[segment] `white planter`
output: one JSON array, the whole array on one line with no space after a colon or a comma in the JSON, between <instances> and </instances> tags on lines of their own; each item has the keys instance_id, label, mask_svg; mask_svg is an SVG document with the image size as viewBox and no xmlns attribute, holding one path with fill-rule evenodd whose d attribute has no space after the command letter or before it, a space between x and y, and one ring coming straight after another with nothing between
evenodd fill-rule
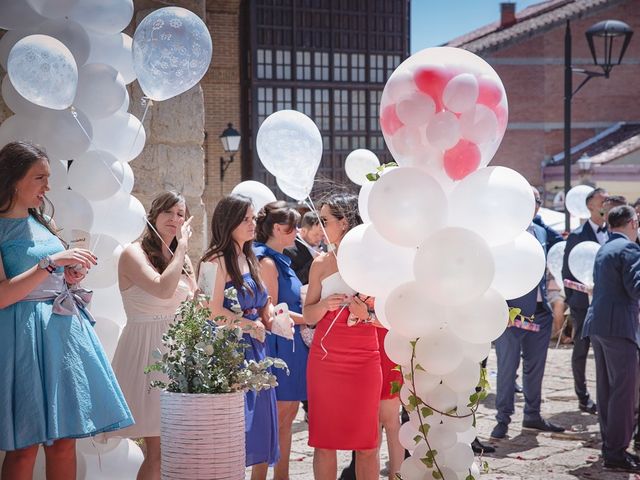
<instances>
[{"instance_id":1,"label":"white planter","mask_svg":"<svg viewBox=\"0 0 640 480\"><path fill-rule=\"evenodd\" d=\"M244 480L245 474L244 392L238 392L227 394L186 394L161 391L161 479L169 480Z\"/></svg>"}]
</instances>

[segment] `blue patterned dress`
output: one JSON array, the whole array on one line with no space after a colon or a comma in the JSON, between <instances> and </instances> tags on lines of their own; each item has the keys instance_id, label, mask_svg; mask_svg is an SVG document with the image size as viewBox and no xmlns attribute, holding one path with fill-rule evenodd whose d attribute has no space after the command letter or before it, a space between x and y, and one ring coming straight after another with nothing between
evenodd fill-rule
<instances>
[{"instance_id":1,"label":"blue patterned dress","mask_svg":"<svg viewBox=\"0 0 640 480\"><path fill-rule=\"evenodd\" d=\"M36 444L52 444L56 439L84 437L133 425L133 419L104 352L88 317L80 310L80 315L61 315L53 313L53 297L48 300L22 300L0 310L0 450L10 451ZM7 279L16 276L37 264L40 259L64 250L61 241L30 216L25 218L0 218L0 253ZM63 269L59 268L26 297L49 296L63 287Z\"/></svg>"},{"instance_id":2,"label":"blue patterned dress","mask_svg":"<svg viewBox=\"0 0 640 480\"><path fill-rule=\"evenodd\" d=\"M293 341L277 335L268 335L267 339L271 356L280 358L286 362L290 371L289 375L284 371L278 368L275 372L278 382L276 390L277 400L282 401L302 401L307 399L307 387L306 376L307 360L309 351L300 334L300 325L295 325L295 331ZM285 302L291 312L302 313L300 290L302 284L291 267L291 258L261 243L254 243L254 250L258 259L269 257L274 261L278 272L278 298L274 300L275 304Z\"/></svg>"},{"instance_id":3,"label":"blue patterned dress","mask_svg":"<svg viewBox=\"0 0 640 480\"><path fill-rule=\"evenodd\" d=\"M278 424L275 389L269 389L257 392L249 391L245 394L245 432L246 466L264 463L274 464L279 460ZM238 301L244 313L243 318L256 321L260 316L258 310L266 305L267 293L264 289L259 291L256 283L248 272L243 277L251 292L244 288L238 290ZM261 342L244 333L243 338L250 346L245 351L245 359L259 361L269 356L267 342ZM231 310L233 305L231 300L225 297L223 306ZM227 282L225 290L235 285L231 282Z\"/></svg>"}]
</instances>

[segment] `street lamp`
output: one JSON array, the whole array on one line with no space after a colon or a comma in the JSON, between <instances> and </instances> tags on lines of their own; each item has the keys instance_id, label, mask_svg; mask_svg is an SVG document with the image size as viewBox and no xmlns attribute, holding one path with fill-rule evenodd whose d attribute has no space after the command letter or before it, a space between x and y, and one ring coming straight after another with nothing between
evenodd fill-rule
<instances>
[{"instance_id":1,"label":"street lamp","mask_svg":"<svg viewBox=\"0 0 640 480\"><path fill-rule=\"evenodd\" d=\"M239 148L241 137L240 133L234 129L232 123L228 123L226 128L219 137L225 152L230 153L229 159L225 159L224 157L220 156L220 180L223 181L225 172L233 161L234 160L234 156L237 152Z\"/></svg>"},{"instance_id":2,"label":"street lamp","mask_svg":"<svg viewBox=\"0 0 640 480\"><path fill-rule=\"evenodd\" d=\"M590 27L585 34L587 41L595 66L601 67L602 71L590 71L572 67L571 62L572 55L570 21L567 19L565 33L565 63L564 86L564 186L565 198L571 187L571 102L574 95L593 77L602 77L609 78L610 72L614 66L620 64L628 46L633 33L632 29L626 23L615 20L607 20L599 22ZM584 80L573 91L572 80L573 72L585 75ZM565 207L565 228L568 232L570 228L570 214ZM603 46L597 47L596 42ZM619 53L613 49L619 49Z\"/></svg>"}]
</instances>

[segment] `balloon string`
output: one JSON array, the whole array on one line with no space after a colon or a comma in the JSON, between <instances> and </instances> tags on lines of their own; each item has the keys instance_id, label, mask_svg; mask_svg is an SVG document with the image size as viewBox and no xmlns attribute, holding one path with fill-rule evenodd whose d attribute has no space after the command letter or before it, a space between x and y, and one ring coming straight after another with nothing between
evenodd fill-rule
<instances>
[{"instance_id":1,"label":"balloon string","mask_svg":"<svg viewBox=\"0 0 640 480\"><path fill-rule=\"evenodd\" d=\"M315 213L318 218L321 229L327 241L329 241L329 238L327 234L326 230L319 213L314 204L310 196L309 196L302 202ZM337 256L335 252L335 248L331 242L328 246L328 251L332 253L337 261Z\"/></svg>"},{"instance_id":2,"label":"balloon string","mask_svg":"<svg viewBox=\"0 0 640 480\"><path fill-rule=\"evenodd\" d=\"M341 313L345 310L346 306L345 304L338 312L332 321L330 325L320 341L320 346L324 353L324 355L321 360L323 360L327 357L329 353L327 349L325 348L324 343L325 338L326 338L338 319Z\"/></svg>"},{"instance_id":3,"label":"balloon string","mask_svg":"<svg viewBox=\"0 0 640 480\"><path fill-rule=\"evenodd\" d=\"M93 146L93 140L79 120L76 109L71 105L70 110L73 117L89 141L90 147ZM173 258L174 254L154 226L149 221L145 214L144 219L147 225L157 236L162 244L169 252ZM107 164L101 156L99 158L107 168L122 189L123 183L115 174L111 168L111 166ZM95 250L100 241L102 236L102 231L96 235L96 240L93 246L93 250ZM149 105L151 102L149 101L145 110L145 116Z\"/></svg>"},{"instance_id":4,"label":"balloon string","mask_svg":"<svg viewBox=\"0 0 640 480\"><path fill-rule=\"evenodd\" d=\"M131 153L135 145L137 139L143 126L143 123L146 117L149 108L153 105L153 101L147 97L144 97L140 100L145 107L140 123L133 141L129 151L129 156Z\"/></svg>"}]
</instances>

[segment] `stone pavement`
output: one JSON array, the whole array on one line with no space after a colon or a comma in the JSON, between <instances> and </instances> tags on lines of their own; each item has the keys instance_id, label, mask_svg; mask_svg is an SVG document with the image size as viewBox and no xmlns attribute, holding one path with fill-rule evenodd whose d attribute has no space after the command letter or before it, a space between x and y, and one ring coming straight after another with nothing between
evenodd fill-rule
<instances>
[{"instance_id":1,"label":"stone pavement","mask_svg":"<svg viewBox=\"0 0 640 480\"><path fill-rule=\"evenodd\" d=\"M491 443L498 448L496 453L483 458L489 462L490 471L482 476L482 480L508 480L541 479L566 480L573 479L640 480L640 475L619 473L603 470L599 454L600 445L598 424L596 416L580 412L574 392L570 364L571 346L561 346L556 350L555 345L550 346L543 388L542 416L568 429L565 434L550 434L521 429L523 401L522 395L516 395L516 413L511 422L508 439ZM295 422L290 468L291 480L312 480L312 449L307 446L308 432L301 408ZM495 392L491 392L477 413L477 426L481 440L486 441L494 425L494 408ZM587 366L589 388L595 398L595 376L593 356L590 355ZM496 373L496 351L492 350L488 363L489 381L495 387ZM350 452L338 452L339 471L350 462ZM383 468L387 458L386 443L382 443L381 464Z\"/></svg>"}]
</instances>

